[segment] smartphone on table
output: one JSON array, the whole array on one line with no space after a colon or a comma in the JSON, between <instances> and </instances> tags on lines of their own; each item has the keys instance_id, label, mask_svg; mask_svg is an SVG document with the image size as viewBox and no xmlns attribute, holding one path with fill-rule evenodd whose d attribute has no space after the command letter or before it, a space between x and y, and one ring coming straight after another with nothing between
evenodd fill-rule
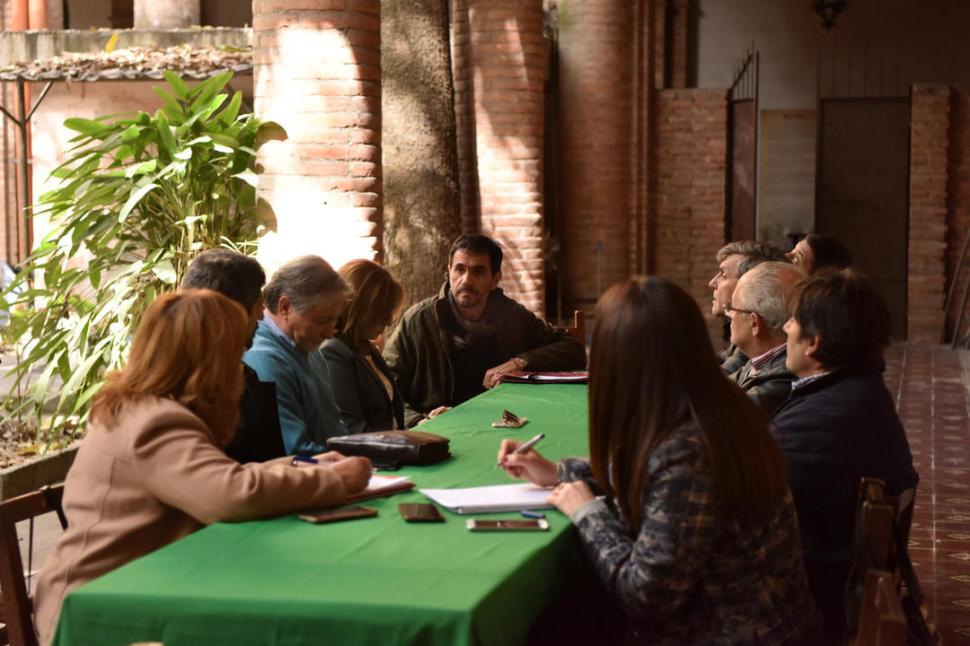
<instances>
[{"instance_id":1,"label":"smartphone on table","mask_svg":"<svg viewBox=\"0 0 970 646\"><path fill-rule=\"evenodd\" d=\"M444 522L445 518L441 514L435 505L430 503L403 503L398 505L399 512L406 522Z\"/></svg>"},{"instance_id":2,"label":"smartphone on table","mask_svg":"<svg viewBox=\"0 0 970 646\"><path fill-rule=\"evenodd\" d=\"M547 519L505 519L501 520L467 519L466 526L469 531L477 532L486 531L546 531L550 528Z\"/></svg>"},{"instance_id":3,"label":"smartphone on table","mask_svg":"<svg viewBox=\"0 0 970 646\"><path fill-rule=\"evenodd\" d=\"M299 515L299 519L314 524L319 524L377 516L378 512L376 509L360 506L352 506L340 508L321 510L303 513Z\"/></svg>"}]
</instances>

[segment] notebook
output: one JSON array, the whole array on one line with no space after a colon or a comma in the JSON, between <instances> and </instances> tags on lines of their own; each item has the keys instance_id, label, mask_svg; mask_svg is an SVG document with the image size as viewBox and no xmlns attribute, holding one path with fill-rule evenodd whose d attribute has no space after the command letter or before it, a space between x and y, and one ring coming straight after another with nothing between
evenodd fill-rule
<instances>
[{"instance_id":1,"label":"notebook","mask_svg":"<svg viewBox=\"0 0 970 646\"><path fill-rule=\"evenodd\" d=\"M582 371L552 372L538 372L516 371L510 372L502 375L502 381L512 383L555 384L566 384L571 383L582 384L588 382L588 371Z\"/></svg>"},{"instance_id":2,"label":"notebook","mask_svg":"<svg viewBox=\"0 0 970 646\"><path fill-rule=\"evenodd\" d=\"M419 491L433 501L459 514L486 513L548 508L553 507L547 500L551 493L551 489L542 488L528 483L452 489L420 489Z\"/></svg>"},{"instance_id":3,"label":"notebook","mask_svg":"<svg viewBox=\"0 0 970 646\"><path fill-rule=\"evenodd\" d=\"M366 488L358 493L352 494L347 496L346 503L355 503L376 498L385 497L409 490L413 488L414 484L408 476L392 476L372 475Z\"/></svg>"}]
</instances>

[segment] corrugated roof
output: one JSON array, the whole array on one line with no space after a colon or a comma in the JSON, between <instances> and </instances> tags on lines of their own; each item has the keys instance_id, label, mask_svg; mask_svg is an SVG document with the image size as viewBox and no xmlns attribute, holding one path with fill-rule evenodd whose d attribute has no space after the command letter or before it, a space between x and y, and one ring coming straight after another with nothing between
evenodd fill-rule
<instances>
[{"instance_id":1,"label":"corrugated roof","mask_svg":"<svg viewBox=\"0 0 970 646\"><path fill-rule=\"evenodd\" d=\"M21 78L30 81L74 80L81 81L161 79L163 71L172 71L185 78L200 79L206 78L224 70L229 70L235 73L250 73L253 66L253 48L203 48L181 45L167 48L153 48L137 47L107 52L81 53L68 53L52 58L21 63L0 67L0 79L9 81Z\"/></svg>"}]
</instances>

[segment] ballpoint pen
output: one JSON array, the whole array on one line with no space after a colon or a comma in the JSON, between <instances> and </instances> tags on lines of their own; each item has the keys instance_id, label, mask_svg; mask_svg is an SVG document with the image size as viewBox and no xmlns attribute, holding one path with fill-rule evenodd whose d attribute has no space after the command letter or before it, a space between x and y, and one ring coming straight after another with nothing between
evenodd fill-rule
<instances>
[{"instance_id":1,"label":"ballpoint pen","mask_svg":"<svg viewBox=\"0 0 970 646\"><path fill-rule=\"evenodd\" d=\"M511 452L511 455L516 455L525 453L533 448L540 441L544 438L544 433L540 433L521 445ZM500 462L497 466L501 466Z\"/></svg>"}]
</instances>

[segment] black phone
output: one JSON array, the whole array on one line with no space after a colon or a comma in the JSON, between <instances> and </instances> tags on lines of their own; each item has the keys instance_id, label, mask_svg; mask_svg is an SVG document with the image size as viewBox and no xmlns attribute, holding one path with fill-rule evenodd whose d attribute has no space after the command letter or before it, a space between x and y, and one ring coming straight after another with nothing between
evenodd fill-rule
<instances>
[{"instance_id":1,"label":"black phone","mask_svg":"<svg viewBox=\"0 0 970 646\"><path fill-rule=\"evenodd\" d=\"M372 517L377 516L378 512L376 509L359 506L353 506L334 509L330 509L308 512L299 515L299 519L314 524L320 524L362 518Z\"/></svg>"},{"instance_id":2,"label":"black phone","mask_svg":"<svg viewBox=\"0 0 970 646\"><path fill-rule=\"evenodd\" d=\"M426 503L403 503L398 505L401 515L406 522L444 522L445 519L434 504Z\"/></svg>"}]
</instances>

